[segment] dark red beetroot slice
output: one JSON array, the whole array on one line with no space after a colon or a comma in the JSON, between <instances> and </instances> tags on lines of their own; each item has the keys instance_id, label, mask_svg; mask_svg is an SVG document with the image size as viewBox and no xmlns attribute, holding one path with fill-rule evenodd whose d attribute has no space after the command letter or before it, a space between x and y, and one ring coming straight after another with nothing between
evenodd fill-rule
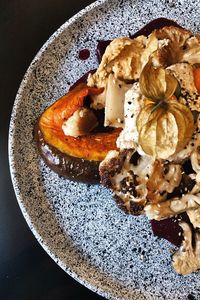
<instances>
[{"instance_id":1,"label":"dark red beetroot slice","mask_svg":"<svg viewBox=\"0 0 200 300\"><path fill-rule=\"evenodd\" d=\"M178 216L163 220L160 221L152 220L151 221L152 230L155 236L158 236L159 238L163 238L167 240L173 244L179 247L180 246L183 239L183 237L182 233L183 233L182 229L179 225L178 222L182 220L188 223L190 223L189 219L186 213L185 213L178 215Z\"/></svg>"}]
</instances>

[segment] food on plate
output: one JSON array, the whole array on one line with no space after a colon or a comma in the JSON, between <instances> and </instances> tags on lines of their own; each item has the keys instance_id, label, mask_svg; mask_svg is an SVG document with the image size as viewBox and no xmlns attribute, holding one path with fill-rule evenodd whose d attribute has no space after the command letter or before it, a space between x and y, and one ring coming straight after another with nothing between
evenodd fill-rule
<instances>
[{"instance_id":1,"label":"food on plate","mask_svg":"<svg viewBox=\"0 0 200 300\"><path fill-rule=\"evenodd\" d=\"M57 101L43 112L36 125L35 134L37 145L41 155L47 164L57 173L73 180L77 180L90 183L99 182L98 170L99 162L103 160L109 150L116 149L116 139L119 134L120 129L115 129L105 132L92 132L98 125L97 117L94 112L85 106L86 97L95 94L102 92L102 89L88 87L84 84L80 84L75 88Z\"/></svg>"},{"instance_id":2,"label":"food on plate","mask_svg":"<svg viewBox=\"0 0 200 300\"><path fill-rule=\"evenodd\" d=\"M132 37L119 37L103 43L105 52L97 52L103 55L97 70L90 73L85 84L79 84L44 112L37 123L36 137L39 149L46 162L58 173L76 179L95 181L99 172L101 183L112 191L115 199L120 208L130 215L146 215L152 222L152 227L156 233L157 223L163 224L157 232L161 235L162 228L176 222L177 240L165 232L165 237L177 245L181 244L180 248L174 255L172 264L176 272L183 275L193 272L200 268L200 37L174 23L169 26L156 26L148 32L147 28ZM79 169L81 163L87 167Z\"/></svg>"}]
</instances>

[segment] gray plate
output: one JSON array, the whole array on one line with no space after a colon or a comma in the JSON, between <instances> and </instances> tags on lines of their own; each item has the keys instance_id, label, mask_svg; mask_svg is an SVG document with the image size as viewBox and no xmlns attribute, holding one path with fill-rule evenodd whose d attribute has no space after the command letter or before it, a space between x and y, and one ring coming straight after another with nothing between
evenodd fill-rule
<instances>
[{"instance_id":1,"label":"gray plate","mask_svg":"<svg viewBox=\"0 0 200 300\"><path fill-rule=\"evenodd\" d=\"M10 166L14 188L20 207L27 222L37 239L50 256L69 274L77 280L92 290L110 299L186 299L188 294L192 293L196 298L200 299L200 286L199 273L183 277L176 275L172 270L170 252L171 246L167 241L159 240L151 234L149 222L143 217L134 217L126 215L118 209L112 199L110 192L101 186L94 186L74 183L60 178L44 165L39 156L33 140L33 128L37 118L44 109L67 91L70 84L87 71L97 66L95 54L96 40L101 39L106 39L129 34L134 32L151 20L161 16L167 17L179 22L183 26L197 32L200 24L199 13L200 5L199 1L156 1L151 0L145 1L113 1L98 1L91 5L64 24L46 43L38 53L28 69L20 87L14 105L10 126L9 148ZM91 57L85 61L78 60L78 51L83 48L91 49Z\"/></svg>"}]
</instances>

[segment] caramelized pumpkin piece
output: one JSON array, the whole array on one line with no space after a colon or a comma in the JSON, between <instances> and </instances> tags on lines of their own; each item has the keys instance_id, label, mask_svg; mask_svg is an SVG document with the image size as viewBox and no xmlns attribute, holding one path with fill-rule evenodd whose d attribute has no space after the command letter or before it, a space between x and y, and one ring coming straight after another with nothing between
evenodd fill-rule
<instances>
[{"instance_id":1,"label":"caramelized pumpkin piece","mask_svg":"<svg viewBox=\"0 0 200 300\"><path fill-rule=\"evenodd\" d=\"M88 87L84 84L80 84L80 85L62 97L58 100L45 111L41 116L38 123L39 130L40 130L46 143L54 147L61 152L71 156L81 158L87 160L91 160L100 161L104 159L108 151L116 149L116 140L120 132L120 129L114 129L113 131L109 132L91 133L87 135L76 137L65 135L62 129L63 122L65 121L74 114L74 112L83 107L84 103L84 98L87 96L100 94L103 90L102 88L92 88Z\"/></svg>"}]
</instances>

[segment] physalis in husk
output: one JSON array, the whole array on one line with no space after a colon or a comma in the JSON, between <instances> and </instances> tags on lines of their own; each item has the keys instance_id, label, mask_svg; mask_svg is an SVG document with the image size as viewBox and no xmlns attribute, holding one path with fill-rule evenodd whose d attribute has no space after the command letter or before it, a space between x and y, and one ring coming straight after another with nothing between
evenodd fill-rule
<instances>
[{"instance_id":1,"label":"physalis in husk","mask_svg":"<svg viewBox=\"0 0 200 300\"><path fill-rule=\"evenodd\" d=\"M145 153L152 156L156 159L165 159L184 148L191 138L195 128L193 115L190 109L186 106L178 101L175 95L174 95L178 86L178 83L175 77L171 75L162 67L154 68L151 58L143 69L139 80L141 93L145 96L144 106L137 118L137 128L139 135L139 143Z\"/></svg>"}]
</instances>

